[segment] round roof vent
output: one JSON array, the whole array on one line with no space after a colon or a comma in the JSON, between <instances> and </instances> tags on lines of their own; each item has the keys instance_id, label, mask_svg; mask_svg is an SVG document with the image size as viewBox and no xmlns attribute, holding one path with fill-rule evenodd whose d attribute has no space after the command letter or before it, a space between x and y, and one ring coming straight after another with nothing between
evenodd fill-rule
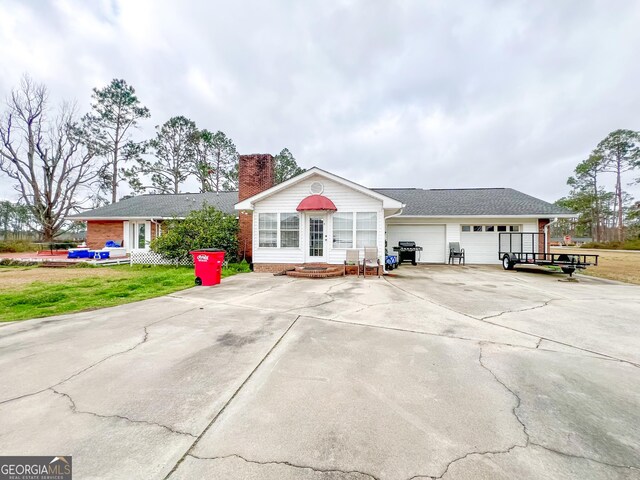
<instances>
[{"instance_id":1,"label":"round roof vent","mask_svg":"<svg viewBox=\"0 0 640 480\"><path fill-rule=\"evenodd\" d=\"M324 188L323 184L317 181L314 181L310 186L310 193L313 194L322 194L324 189Z\"/></svg>"}]
</instances>

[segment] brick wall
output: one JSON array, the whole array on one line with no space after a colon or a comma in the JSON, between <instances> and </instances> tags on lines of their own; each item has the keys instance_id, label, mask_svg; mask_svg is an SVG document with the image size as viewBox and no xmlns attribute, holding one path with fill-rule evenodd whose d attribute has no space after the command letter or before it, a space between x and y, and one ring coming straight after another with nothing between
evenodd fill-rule
<instances>
[{"instance_id":1,"label":"brick wall","mask_svg":"<svg viewBox=\"0 0 640 480\"><path fill-rule=\"evenodd\" d=\"M108 240L112 240L118 243L122 242L123 238L123 221L87 221L87 227L86 242L89 247L93 249L99 249L103 247Z\"/></svg>"},{"instance_id":2,"label":"brick wall","mask_svg":"<svg viewBox=\"0 0 640 480\"><path fill-rule=\"evenodd\" d=\"M545 249L545 241L544 234L545 230L544 227L551 222L549 219L538 219L538 230L540 234L539 239L538 252L540 253L549 252L550 244L550 235L548 236L546 250Z\"/></svg>"},{"instance_id":3,"label":"brick wall","mask_svg":"<svg viewBox=\"0 0 640 480\"><path fill-rule=\"evenodd\" d=\"M263 191L274 186L274 158L269 154L251 154L249 155L240 155L239 160L239 201L242 201ZM252 259L252 229L253 221L252 212L240 212L239 217L239 231L238 236L240 257L244 257L250 263Z\"/></svg>"},{"instance_id":4,"label":"brick wall","mask_svg":"<svg viewBox=\"0 0 640 480\"><path fill-rule=\"evenodd\" d=\"M289 264L253 263L253 271L257 273L277 273L289 269L296 267L294 266L299 266L299 264Z\"/></svg>"},{"instance_id":5,"label":"brick wall","mask_svg":"<svg viewBox=\"0 0 640 480\"><path fill-rule=\"evenodd\" d=\"M292 269L300 265L299 263L297 264L255 263L253 265L253 271L257 273L278 273L284 270ZM357 271L356 266L351 266L351 269L348 265L347 270L347 275L356 275ZM375 268L367 268L367 276L371 276L379 275ZM384 270L383 271L383 266L379 266L380 270L379 274L382 275ZM321 264L324 265L330 265L328 264Z\"/></svg>"}]
</instances>

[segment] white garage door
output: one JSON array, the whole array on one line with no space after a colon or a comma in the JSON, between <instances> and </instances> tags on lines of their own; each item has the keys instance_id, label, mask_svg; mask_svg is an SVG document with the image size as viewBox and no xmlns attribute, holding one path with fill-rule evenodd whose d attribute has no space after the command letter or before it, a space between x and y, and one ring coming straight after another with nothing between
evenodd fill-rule
<instances>
[{"instance_id":1,"label":"white garage door","mask_svg":"<svg viewBox=\"0 0 640 480\"><path fill-rule=\"evenodd\" d=\"M413 241L419 246L423 246L423 251L417 254L417 260L421 263L445 263L445 225L388 225L387 234L387 243L390 254L394 246L397 246L399 241Z\"/></svg>"},{"instance_id":2,"label":"white garage door","mask_svg":"<svg viewBox=\"0 0 640 480\"><path fill-rule=\"evenodd\" d=\"M491 264L500 263L498 256L498 232L461 232L461 247L465 249L465 259L466 263L475 264Z\"/></svg>"}]
</instances>

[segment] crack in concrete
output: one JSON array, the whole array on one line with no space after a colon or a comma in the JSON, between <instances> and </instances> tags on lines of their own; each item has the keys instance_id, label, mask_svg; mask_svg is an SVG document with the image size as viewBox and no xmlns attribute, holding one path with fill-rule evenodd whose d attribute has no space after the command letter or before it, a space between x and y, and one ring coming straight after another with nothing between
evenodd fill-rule
<instances>
[{"instance_id":1,"label":"crack in concrete","mask_svg":"<svg viewBox=\"0 0 640 480\"><path fill-rule=\"evenodd\" d=\"M222 407L215 415L209 423L197 437L164 478L166 480L170 478L187 456L192 454L192 452L198 444L199 442L225 411L256 372L278 346L300 318L300 315L298 315L256 365L245 379L224 404Z\"/></svg>"},{"instance_id":2,"label":"crack in concrete","mask_svg":"<svg viewBox=\"0 0 640 480\"><path fill-rule=\"evenodd\" d=\"M22 395L9 399L1 401L0 405L39 394L56 387L80 375L93 368L114 357L130 352L146 342L148 338L148 326L144 326L144 335L141 341L138 342L133 346L129 348L109 355L80 370L60 381L54 384L37 391Z\"/></svg>"},{"instance_id":3,"label":"crack in concrete","mask_svg":"<svg viewBox=\"0 0 640 480\"><path fill-rule=\"evenodd\" d=\"M478 361L481 367L490 373L493 378L507 391L511 394L516 401L512 409L512 414L521 426L525 439L524 445L516 443L505 449L499 450L473 451L465 454L450 461L439 475L431 478L440 479L445 475L446 475L451 465L473 455L503 454L508 453L514 449L519 447L524 448L528 446L530 442L530 437L525 424L519 416L517 410L521 404L521 400L518 394L497 377L493 371L483 363L483 342L480 341ZM420 478L419 474L418 476L412 477L409 480Z\"/></svg>"},{"instance_id":4,"label":"crack in concrete","mask_svg":"<svg viewBox=\"0 0 640 480\"><path fill-rule=\"evenodd\" d=\"M66 398L69 402L71 411L75 414L84 414L93 416L98 418L111 419L118 419L130 422L160 427L172 433L180 435L189 436L196 439L195 435L188 432L181 431L159 423L150 421L133 419L129 417L115 414L111 415L99 414L95 412L78 410L77 405L72 397L67 393L59 391L52 387L48 389L58 395Z\"/></svg>"},{"instance_id":5,"label":"crack in concrete","mask_svg":"<svg viewBox=\"0 0 640 480\"><path fill-rule=\"evenodd\" d=\"M252 293L249 295L240 296L239 299L250 297L264 293L268 292L276 288L292 283L296 281L296 279L290 279L289 281L272 285L269 287L263 290Z\"/></svg>"},{"instance_id":6,"label":"crack in concrete","mask_svg":"<svg viewBox=\"0 0 640 480\"><path fill-rule=\"evenodd\" d=\"M421 478L441 479L446 475L452 465L471 456L497 455L506 454L517 448L525 449L534 446L556 454L572 458L590 461L613 468L621 468L633 470L640 470L637 466L616 464L599 460L586 456L571 454L566 452L542 445L531 440L530 435L524 422L517 413L517 409L521 406L521 399L519 395L496 375L483 361L483 350L482 346L484 342L480 342L480 350L478 360L481 367L488 371L496 381L516 399L516 403L512 409L513 415L521 426L526 439L524 446L517 443L503 450L499 450L477 451L469 452L450 461L445 467L442 473L437 476L421 475L417 475L409 478L408 480L415 480Z\"/></svg>"},{"instance_id":7,"label":"crack in concrete","mask_svg":"<svg viewBox=\"0 0 640 480\"><path fill-rule=\"evenodd\" d=\"M540 347L541 343L543 340L543 338L539 338L538 342L537 343L535 348L538 349Z\"/></svg>"},{"instance_id":8,"label":"crack in concrete","mask_svg":"<svg viewBox=\"0 0 640 480\"><path fill-rule=\"evenodd\" d=\"M530 443L530 436L528 432L525 424L523 420L518 416L517 410L521 404L521 399L519 395L502 381L497 376L483 361L483 346L481 341L479 348L479 355L478 359L480 366L489 372L497 382L505 388L516 400L516 405L512 408L512 412L517 421L519 422L522 427L526 440L525 446Z\"/></svg>"},{"instance_id":9,"label":"crack in concrete","mask_svg":"<svg viewBox=\"0 0 640 480\"><path fill-rule=\"evenodd\" d=\"M447 334L430 332L392 327L347 321L310 315L301 315L305 318L342 324L347 325L392 331L415 334L447 338L478 343L482 343L519 348L525 348L532 349L535 347L529 347L524 345L520 345L481 339L464 337Z\"/></svg>"},{"instance_id":10,"label":"crack in concrete","mask_svg":"<svg viewBox=\"0 0 640 480\"><path fill-rule=\"evenodd\" d=\"M63 384L81 375L112 358L131 352L143 344L147 342L149 334L148 328L158 323L180 316L197 309L199 307L194 307L168 317L159 319L144 326L143 327L144 334L142 340L141 340L131 347L121 351L115 352L99 360L76 372L56 383L34 392L29 393L1 401L0 404L1 405L18 400L39 394Z\"/></svg>"},{"instance_id":11,"label":"crack in concrete","mask_svg":"<svg viewBox=\"0 0 640 480\"><path fill-rule=\"evenodd\" d=\"M503 450L499 450L477 451L469 452L450 461L445 467L442 473L436 476L422 475L415 475L406 480L413 480L421 478L428 478L436 480L441 479L446 475L450 467L454 464L467 458L468 457L476 455L480 456L489 455L495 455L504 454L508 453L517 448L526 448L522 445L515 444Z\"/></svg>"},{"instance_id":12,"label":"crack in concrete","mask_svg":"<svg viewBox=\"0 0 640 480\"><path fill-rule=\"evenodd\" d=\"M551 299L543 302L543 304L516 310L508 310L501 312L497 314L485 316L476 319L483 321L488 319L500 317L500 316L513 313L518 313L527 311L536 310L547 306L553 301L558 299Z\"/></svg>"},{"instance_id":13,"label":"crack in concrete","mask_svg":"<svg viewBox=\"0 0 640 480\"><path fill-rule=\"evenodd\" d=\"M329 293L332 289L344 284L353 282L353 280L345 280L341 282L333 285L328 288L322 295L328 296L331 300L324 301L317 304L296 307L283 311L286 313L294 311L298 311L321 306L334 302L336 300L333 295ZM348 311L344 312L350 314L359 312L363 310L377 306L383 305L387 305L391 302L388 301L370 304L363 303L356 298L348 299L348 303L355 303L363 306L360 308L352 311ZM408 303L411 301L397 301L393 303Z\"/></svg>"},{"instance_id":14,"label":"crack in concrete","mask_svg":"<svg viewBox=\"0 0 640 480\"><path fill-rule=\"evenodd\" d=\"M307 465L301 465L292 463L288 461L264 461L250 460L238 454L231 454L223 456L207 457L197 456L193 454L187 454L190 456L199 460L219 460L231 458L237 458L247 463L261 465L282 465L293 468L302 469L307 469L319 473L335 473L347 475L351 475L355 474L364 476L376 480L380 480L379 478L369 473L357 470L344 470L336 468L324 469Z\"/></svg>"},{"instance_id":15,"label":"crack in concrete","mask_svg":"<svg viewBox=\"0 0 640 480\"><path fill-rule=\"evenodd\" d=\"M329 297L331 299L320 302L316 304L311 305L299 306L288 309L282 313L288 313L293 311L297 311L306 309L319 307L336 301L333 295L329 293L332 289L344 284L350 282L350 280L346 280L330 286L325 292L320 294ZM299 280L298 278L294 280Z\"/></svg>"},{"instance_id":16,"label":"crack in concrete","mask_svg":"<svg viewBox=\"0 0 640 480\"><path fill-rule=\"evenodd\" d=\"M455 310L446 305L439 303L427 298L422 297L391 282L387 277L383 277L391 286L405 293L428 303L432 304L468 318L519 333L531 336L537 339L541 339L545 340L569 347L605 358L600 358L600 360L606 360L615 361L628 364L636 368L640 368L640 364L632 361L623 359L607 354L582 347L525 331L493 322L488 320L489 317L479 318L466 313ZM539 306L532 308L541 308ZM561 299L553 299L557 301Z\"/></svg>"}]
</instances>

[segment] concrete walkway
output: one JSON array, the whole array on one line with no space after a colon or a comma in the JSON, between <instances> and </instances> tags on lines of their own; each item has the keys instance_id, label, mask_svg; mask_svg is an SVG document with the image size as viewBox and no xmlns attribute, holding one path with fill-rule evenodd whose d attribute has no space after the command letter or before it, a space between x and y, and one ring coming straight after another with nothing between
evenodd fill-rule
<instances>
[{"instance_id":1,"label":"concrete walkway","mask_svg":"<svg viewBox=\"0 0 640 480\"><path fill-rule=\"evenodd\" d=\"M479 479L545 478L640 479L640 287L613 284L586 277L578 284L559 282L555 275L503 271L492 267L402 267L390 278L303 280L248 273L225 279L220 287L196 288L152 300L96 311L0 326L0 455L73 455L74 478L153 479L407 479L416 478Z\"/></svg>"}]
</instances>

